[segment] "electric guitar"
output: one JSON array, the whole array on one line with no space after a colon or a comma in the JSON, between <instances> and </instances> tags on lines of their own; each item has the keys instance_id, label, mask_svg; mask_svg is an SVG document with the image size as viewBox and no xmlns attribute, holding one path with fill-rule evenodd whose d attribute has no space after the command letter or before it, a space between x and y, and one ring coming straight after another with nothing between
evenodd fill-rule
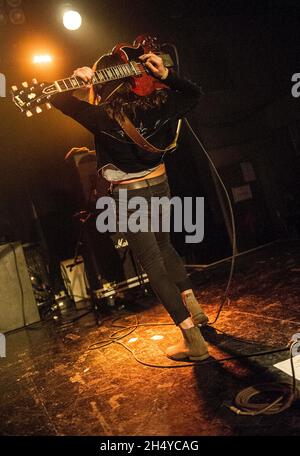
<instances>
[{"instance_id":1,"label":"electric guitar","mask_svg":"<svg viewBox=\"0 0 300 456\"><path fill-rule=\"evenodd\" d=\"M17 86L12 86L12 98L17 107L28 117L32 117L34 113L40 114L43 110L41 105L45 105L46 109L51 109L50 99L53 95L59 93L66 92L89 86L102 85L108 82L113 81L124 80L130 78L132 86L132 91L141 96L145 96L160 88L165 87L163 83L153 77L149 71L139 59L142 54L150 52L154 52L162 58L165 66L169 68L174 66L172 59L169 54L161 53L159 47L156 42L156 38L152 38L149 36L141 35L134 41L133 45L124 44L120 44L114 47L111 54L106 55L109 56L118 57L119 64L96 70L90 83L84 82L81 78L72 76L49 83L44 82L40 83L34 78L31 85L27 82L23 82L21 91Z\"/></svg>"}]
</instances>

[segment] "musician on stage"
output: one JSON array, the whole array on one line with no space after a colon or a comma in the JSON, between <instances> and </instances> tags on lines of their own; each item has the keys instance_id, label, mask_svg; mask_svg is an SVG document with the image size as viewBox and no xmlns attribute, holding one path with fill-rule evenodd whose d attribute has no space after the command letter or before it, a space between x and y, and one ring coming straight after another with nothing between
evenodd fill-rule
<instances>
[{"instance_id":1,"label":"musician on stage","mask_svg":"<svg viewBox=\"0 0 300 456\"><path fill-rule=\"evenodd\" d=\"M119 189L128 189L127 197L140 196L145 197L150 205L151 196L162 197L171 197L163 157L165 153L152 153L144 149L131 140L122 129L117 119L125 115L129 118L139 132L152 144L162 150L171 142L174 137L178 119L183 117L196 106L202 92L197 85L179 76L172 70L166 68L160 56L151 52L141 55L140 59L153 77L159 88L145 96L140 96L132 91L132 83L130 79L93 86L90 99L93 104L78 99L68 93L55 95L52 100L54 106L83 125L95 135L98 171L111 183L111 196L119 203ZM182 333L182 341L168 348L166 352L167 356L175 360L189 359L194 360L204 360L209 356L206 343L203 338L199 326L207 323L208 319L194 295L191 282L187 276L183 263L170 241L170 235L166 232L140 232L134 233L129 231L124 234L134 255L142 266L156 295ZM85 67L76 69L73 74L87 83L92 81L95 72L104 61L100 59L93 68ZM106 66L113 66L115 56L107 55L103 57L110 63Z\"/></svg>"}]
</instances>

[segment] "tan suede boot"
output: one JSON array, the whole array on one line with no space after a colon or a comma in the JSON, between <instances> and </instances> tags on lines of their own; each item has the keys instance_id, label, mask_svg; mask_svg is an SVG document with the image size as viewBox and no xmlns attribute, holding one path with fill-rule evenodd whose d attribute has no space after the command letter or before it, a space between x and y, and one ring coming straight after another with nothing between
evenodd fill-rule
<instances>
[{"instance_id":1,"label":"tan suede boot","mask_svg":"<svg viewBox=\"0 0 300 456\"><path fill-rule=\"evenodd\" d=\"M208 318L199 302L197 300L193 292L188 292L190 293L182 293L182 296L183 302L185 306L189 312L192 318L193 322L195 326L202 326L207 324L209 319Z\"/></svg>"},{"instance_id":2,"label":"tan suede boot","mask_svg":"<svg viewBox=\"0 0 300 456\"><path fill-rule=\"evenodd\" d=\"M166 355L170 358L176 360L182 360L188 358L192 361L199 361L207 359L209 355L207 348L207 345L198 327L194 327L187 329L182 329L180 328L183 336L183 340L176 345L169 347L166 351Z\"/></svg>"}]
</instances>

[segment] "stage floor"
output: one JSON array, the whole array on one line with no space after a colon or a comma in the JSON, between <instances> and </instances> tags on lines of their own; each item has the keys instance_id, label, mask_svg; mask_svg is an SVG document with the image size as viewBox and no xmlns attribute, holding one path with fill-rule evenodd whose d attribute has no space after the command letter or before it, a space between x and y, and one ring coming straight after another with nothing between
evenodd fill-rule
<instances>
[{"instance_id":1,"label":"stage floor","mask_svg":"<svg viewBox=\"0 0 300 456\"><path fill-rule=\"evenodd\" d=\"M164 354L164 349L181 335L160 304L149 298L144 300L135 312L136 318L128 313L114 324L133 325L137 323L150 325L138 327L116 343L97 348L99 344L109 341L109 336L119 328L111 328L111 319L106 320L100 328L96 326L91 314L74 323L67 323L75 314L64 313L61 320L45 323L37 329L21 330L7 336L7 358L0 359L0 435L106 435L114 436L154 435L218 436L223 435L300 435L300 412L299 401L281 415L248 417L234 415L224 404L231 403L238 392L249 385L265 382L280 381L290 382L291 378L273 367L274 363L288 358L288 352L219 363L213 360L285 346L293 334L300 333L300 241L291 241L271 245L238 259L232 287L230 305L226 305L215 327L227 335L208 327L204 332L210 348L211 358L208 362L176 368L177 363L167 359ZM212 321L227 280L228 264L193 274L196 291ZM151 367L138 363L125 346L131 349L137 358L147 364L155 364L163 367ZM231 336L251 341L255 344L235 340ZM170 325L154 326L159 323L169 323ZM114 318L120 314L115 310Z\"/></svg>"}]
</instances>

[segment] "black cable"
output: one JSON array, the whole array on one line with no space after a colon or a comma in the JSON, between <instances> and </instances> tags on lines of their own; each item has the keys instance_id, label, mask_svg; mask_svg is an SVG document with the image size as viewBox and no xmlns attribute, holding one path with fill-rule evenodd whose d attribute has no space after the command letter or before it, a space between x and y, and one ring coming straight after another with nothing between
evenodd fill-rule
<instances>
[{"instance_id":1,"label":"black cable","mask_svg":"<svg viewBox=\"0 0 300 456\"><path fill-rule=\"evenodd\" d=\"M139 323L137 315L121 315L111 321L111 327L120 328L115 331L106 339L100 342L93 343L88 347L88 351L102 349L112 344L116 343L120 345L132 354L132 355L137 362L148 367L161 368L185 368L197 365L201 365L221 363L241 359L277 353L286 351L290 348L286 347L276 348L268 350L251 353L249 354L233 356L224 358L198 362L186 362L182 364L177 363L173 365L164 365L145 362L137 357L133 351L128 346L121 342L123 338L128 336L134 332L138 327L147 326L151 327L156 326L174 326L174 323ZM135 317L135 324L131 325L117 324L114 323L125 316L128 317ZM120 336L118 335L126 330L127 330L126 334Z\"/></svg>"},{"instance_id":2,"label":"black cable","mask_svg":"<svg viewBox=\"0 0 300 456\"><path fill-rule=\"evenodd\" d=\"M251 416L277 414L289 408L292 404L299 396L296 386L295 370L293 361L292 348L298 342L295 342L290 348L290 356L293 378L293 382L292 386L284 383L278 383L262 384L251 386L241 391L235 398L235 405L224 405L236 414ZM110 335L109 339L104 340L101 344L95 343L90 346L88 350L102 349L114 343L119 345L126 349L134 358L136 362L147 367L164 369L177 368L185 368L200 365L218 364L236 360L268 355L286 351L289 350L289 346L276 349L268 350L242 355L228 357L219 359L207 360L199 362L187 362L183 364L165 365L151 363L141 360L128 346L121 342L121 339L128 336L135 331L138 327L145 326L154 326L173 325L170 323L146 324L140 324L135 314L135 324L131 326L125 325L118 325L114 324L120 317L113 320L111 326L120 328ZM273 393L278 392L280 396L270 403L252 403L251 399L259 394L268 393ZM121 336L115 336L126 329L128 331Z\"/></svg>"},{"instance_id":3,"label":"black cable","mask_svg":"<svg viewBox=\"0 0 300 456\"><path fill-rule=\"evenodd\" d=\"M274 383L264 384L266 383L251 386L239 392L234 399L235 405L226 405L230 410L239 415L253 416L262 415L270 415L277 414L282 412L291 406L293 402L299 398L299 393L296 387L296 380L293 355L293 347L297 342L295 341L290 347L290 359L292 375L292 385L284 383ZM280 394L276 399L269 403L265 402L264 403L252 402L253 398L266 393L270 394L275 392Z\"/></svg>"},{"instance_id":4,"label":"black cable","mask_svg":"<svg viewBox=\"0 0 300 456\"><path fill-rule=\"evenodd\" d=\"M199 121L199 125L203 126L205 128L221 128L233 126L239 123L241 123L252 117L256 114L262 111L267 107L279 101L283 97L288 95L289 91L281 93L281 98L277 95L270 100L264 102L248 111L238 111L228 114L232 116L242 115L238 118L232 119L233 120L221 121L213 120L210 122L203 122Z\"/></svg>"},{"instance_id":5,"label":"black cable","mask_svg":"<svg viewBox=\"0 0 300 456\"><path fill-rule=\"evenodd\" d=\"M208 322L208 325L212 325L216 323L224 306L226 302L230 304L230 300L228 296L233 277L235 262L235 258L237 253L236 236L236 228L235 219L234 215L233 208L229 194L223 181L214 163L204 145L186 118L183 118L188 128L207 158L223 190L227 200L228 206L230 212L230 216L232 235L232 254L230 271L228 280L227 285L222 298L221 297L221 302L215 318L212 322ZM174 44L170 43L164 43L161 47L170 47L174 50L176 64L178 73L180 72L180 61L179 54L177 48Z\"/></svg>"},{"instance_id":6,"label":"black cable","mask_svg":"<svg viewBox=\"0 0 300 456\"><path fill-rule=\"evenodd\" d=\"M201 366L205 365L214 364L224 363L230 361L232 361L254 357L263 356L276 353L283 352L289 349L285 347L277 349L259 352L251 353L252 354L241 355L217 359L208 360L196 362L185 362L184 364L180 364L177 362L173 365L166 365L156 364L145 362L137 357L131 349L121 342L117 340L113 342L122 346L133 355L134 358L138 363L148 367L161 368L185 368L195 366Z\"/></svg>"},{"instance_id":7,"label":"black cable","mask_svg":"<svg viewBox=\"0 0 300 456\"><path fill-rule=\"evenodd\" d=\"M212 122L199 122L199 126L200 125L207 128L226 127L234 125L243 121L251 117L257 113L261 111L268 106L276 102L280 99L277 92L276 97L273 97L267 101L265 101L258 105L247 111L244 110L236 111L229 114L232 116L242 115L240 117L235 119L224 121L218 120L218 118L212 119ZM179 54L177 48L174 44L169 43L165 43L160 47L171 47L174 51L177 70L179 73ZM289 94L290 88L286 86L281 93L281 97L285 96ZM207 94L203 92L203 96ZM213 94L217 92L209 92ZM254 86L255 88L258 86Z\"/></svg>"},{"instance_id":8,"label":"black cable","mask_svg":"<svg viewBox=\"0 0 300 456\"><path fill-rule=\"evenodd\" d=\"M198 362L187 362L183 364L165 365L151 363L141 360L128 346L121 342L121 339L130 335L139 327L144 326L165 326L174 325L171 323L143 324L139 323L136 315L134 315L135 319L135 324L130 326L122 324L115 324L119 319L124 317L124 314L112 320L111 326L119 329L111 334L108 338L100 343L95 343L89 346L88 351L102 349L114 343L119 345L126 349L134 358L138 363L147 367L164 369L168 368L185 368L200 365L218 364L236 360L268 355L282 352L290 350L290 356L292 375L293 379L292 386L285 383L274 383L254 385L247 388L238 393L235 399L235 405L229 405L225 404L225 406L235 413L241 415L252 416L278 414L289 408L292 404L300 395L296 387L296 380L293 359L293 347L298 343L295 341L289 346L242 355L233 356L219 359L215 359ZM254 403L250 401L258 395L267 393L269 394L274 392L279 393L279 397L269 403ZM126 334L118 335L126 330Z\"/></svg>"},{"instance_id":9,"label":"black cable","mask_svg":"<svg viewBox=\"0 0 300 456\"><path fill-rule=\"evenodd\" d=\"M251 341L249 340L240 338L234 335L221 330L218 328L214 326L213 329L220 333L237 341L243 343L251 345L260 345L260 342Z\"/></svg>"},{"instance_id":10,"label":"black cable","mask_svg":"<svg viewBox=\"0 0 300 456\"><path fill-rule=\"evenodd\" d=\"M216 360L211 360L199 362L191 362L183 364L167 365L161 365L145 362L137 357L131 349L121 342L123 338L128 336L134 332L138 327L145 326L154 326L173 325L169 323L147 324L140 324L135 314L135 324L130 326L126 325L116 325L115 323L120 317L113 320L110 326L119 328L110 335L109 338L99 343L95 343L89 346L88 351L92 350L101 349L115 343L120 345L132 354L137 362L146 366L160 368L179 368L218 363L234 360L282 352L289 349L286 347L270 350L243 355L233 356ZM236 404L244 408L240 410L236 407L231 406L230 408L238 413L251 415L256 414L269 413L278 413L289 407L293 401L296 395L296 383L292 355L291 360L293 376L293 385L292 392L286 400L284 394L270 404L260 404L259 410L254 410L246 411L247 405L252 408L249 404L250 399L258 393L254 387L243 391L236 396ZM232 255L230 273L226 288L216 316L213 322L209 322L210 325L215 324L219 317L225 303L230 301L228 295L233 276L236 252L236 230L233 209L228 191L209 154L201 141L191 126L187 119L185 119L186 124L208 159L215 174L224 192L227 199L230 213L232 233ZM277 386L263 385L264 390L273 391L283 391L284 393L292 389L288 386L279 386L282 384L274 384ZM179 69L179 59L178 52L175 46L171 45L174 50L177 62L178 71ZM242 340L234 336L230 336L241 342ZM119 335L119 334L127 330L125 334ZM248 343L252 343L249 341L242 341Z\"/></svg>"},{"instance_id":11,"label":"black cable","mask_svg":"<svg viewBox=\"0 0 300 456\"><path fill-rule=\"evenodd\" d=\"M298 396L296 388L296 383L294 366L293 362L292 349L290 349L290 357L293 380L293 385L279 383L254 385L241 391L235 398L235 405L228 406L230 410L237 414L251 416L277 414L289 408ZM203 144L191 126L187 119L185 119L186 124L194 137L205 154L223 190L227 200L230 213L231 226L232 230L232 257L229 277L225 291L215 318L212 322L208 322L208 325L214 325L217 321L226 302L231 302L228 296L233 276L236 256L237 252L236 247L236 229L233 209L227 189L210 156ZM276 392L280 394L278 398L270 403L252 403L251 400L254 397L264 393L273 393ZM268 354L272 352L267 352L261 354ZM257 356L254 353L249 356ZM231 336L238 340L235 336ZM237 359L238 357L233 358Z\"/></svg>"},{"instance_id":12,"label":"black cable","mask_svg":"<svg viewBox=\"0 0 300 456\"><path fill-rule=\"evenodd\" d=\"M200 139L191 126L188 120L185 118L186 125L187 125L190 131L203 151L209 162L223 190L227 200L230 213L230 217L232 233L232 249L231 264L229 276L227 283L227 285L222 298L221 297L221 302L215 318L212 322L208 322L209 325L212 325L216 323L224 306L226 302L230 303L230 300L228 296L230 287L231 286L234 270L237 251L236 238L236 230L235 219L232 205L229 194L223 181L221 177L208 152Z\"/></svg>"}]
</instances>

